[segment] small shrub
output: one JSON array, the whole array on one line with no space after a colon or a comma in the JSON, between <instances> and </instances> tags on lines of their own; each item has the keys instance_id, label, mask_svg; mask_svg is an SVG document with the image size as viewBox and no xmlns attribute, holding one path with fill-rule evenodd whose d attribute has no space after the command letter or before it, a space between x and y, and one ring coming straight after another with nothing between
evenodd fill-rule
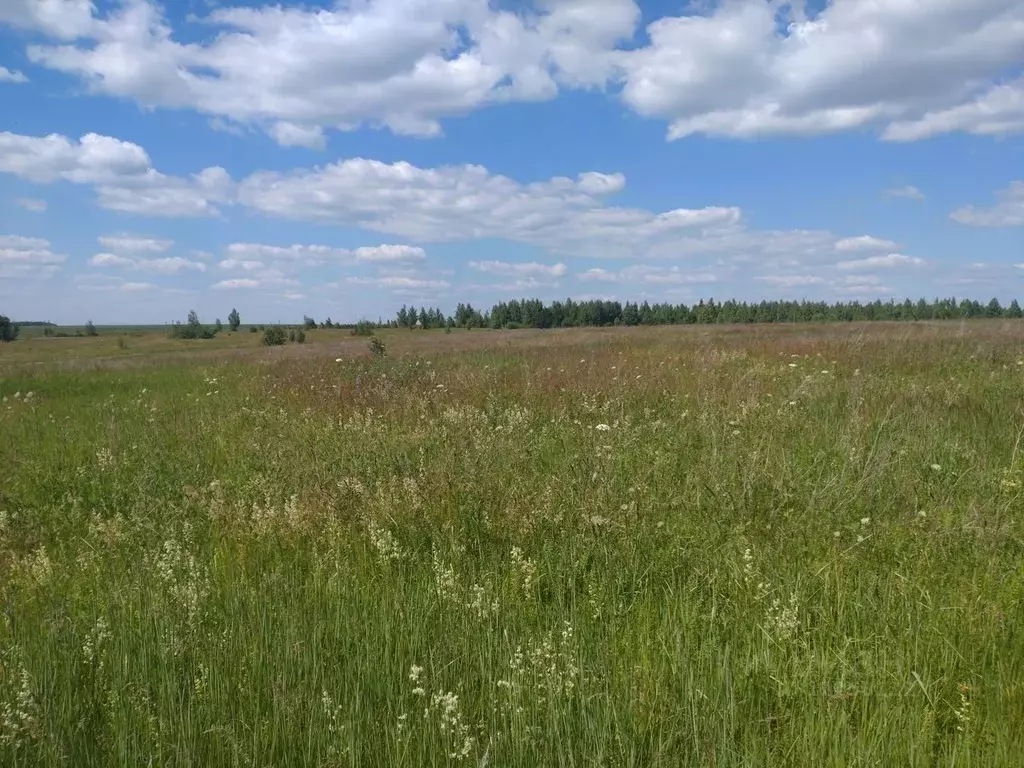
<instances>
[{"instance_id":1,"label":"small shrub","mask_svg":"<svg viewBox=\"0 0 1024 768\"><path fill-rule=\"evenodd\" d=\"M374 333L374 325L370 322L361 320L356 323L352 330L352 334L356 336L371 337Z\"/></svg>"},{"instance_id":2,"label":"small shrub","mask_svg":"<svg viewBox=\"0 0 1024 768\"><path fill-rule=\"evenodd\" d=\"M271 326L264 329L262 344L265 346L275 346L284 345L288 339L284 329L278 326Z\"/></svg>"},{"instance_id":3,"label":"small shrub","mask_svg":"<svg viewBox=\"0 0 1024 768\"><path fill-rule=\"evenodd\" d=\"M257 333L258 331L256 327L257 326L250 326L249 328L249 332L252 333Z\"/></svg>"},{"instance_id":4,"label":"small shrub","mask_svg":"<svg viewBox=\"0 0 1024 768\"><path fill-rule=\"evenodd\" d=\"M85 335L91 337L95 337L99 335L99 334L95 326L90 319L85 325L84 329L85 331Z\"/></svg>"},{"instance_id":5,"label":"small shrub","mask_svg":"<svg viewBox=\"0 0 1024 768\"><path fill-rule=\"evenodd\" d=\"M306 337L304 330L299 329L295 335L295 341L300 344L305 343Z\"/></svg>"},{"instance_id":6,"label":"small shrub","mask_svg":"<svg viewBox=\"0 0 1024 768\"><path fill-rule=\"evenodd\" d=\"M18 337L20 329L18 325L12 322L8 317L0 315L0 342L9 342L13 341Z\"/></svg>"},{"instance_id":7,"label":"small shrub","mask_svg":"<svg viewBox=\"0 0 1024 768\"><path fill-rule=\"evenodd\" d=\"M119 337L117 341L117 347L122 350L127 349L127 345L123 337Z\"/></svg>"},{"instance_id":8,"label":"small shrub","mask_svg":"<svg viewBox=\"0 0 1024 768\"><path fill-rule=\"evenodd\" d=\"M296 334L294 329L289 330L288 339L291 343L296 341Z\"/></svg>"},{"instance_id":9,"label":"small shrub","mask_svg":"<svg viewBox=\"0 0 1024 768\"><path fill-rule=\"evenodd\" d=\"M384 357L386 354L386 347L383 341L378 336L371 336L371 337L368 343L368 348L374 357Z\"/></svg>"}]
</instances>

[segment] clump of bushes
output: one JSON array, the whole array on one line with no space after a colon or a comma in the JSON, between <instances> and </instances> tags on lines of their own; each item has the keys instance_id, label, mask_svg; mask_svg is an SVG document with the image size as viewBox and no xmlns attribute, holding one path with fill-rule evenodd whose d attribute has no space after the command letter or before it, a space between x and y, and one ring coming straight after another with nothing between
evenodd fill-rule
<instances>
[{"instance_id":1,"label":"clump of bushes","mask_svg":"<svg viewBox=\"0 0 1024 768\"><path fill-rule=\"evenodd\" d=\"M368 343L368 349L374 357L384 357L386 354L386 347L383 341L378 336L372 335Z\"/></svg>"},{"instance_id":2,"label":"clump of bushes","mask_svg":"<svg viewBox=\"0 0 1024 768\"><path fill-rule=\"evenodd\" d=\"M373 336L375 328L374 324L368 321L360 320L355 325L352 330L352 334L356 336L369 337Z\"/></svg>"},{"instance_id":3,"label":"clump of bushes","mask_svg":"<svg viewBox=\"0 0 1024 768\"><path fill-rule=\"evenodd\" d=\"M6 316L0 315L0 342L10 342L15 340L18 336L20 331L20 327L14 323Z\"/></svg>"},{"instance_id":4,"label":"clump of bushes","mask_svg":"<svg viewBox=\"0 0 1024 768\"><path fill-rule=\"evenodd\" d=\"M265 328L262 342L264 346L278 346L283 345L287 342L288 338L284 328L274 325Z\"/></svg>"},{"instance_id":5,"label":"clump of bushes","mask_svg":"<svg viewBox=\"0 0 1024 768\"><path fill-rule=\"evenodd\" d=\"M199 320L196 312L193 310L189 312L187 322L183 325L179 322L172 323L170 334L171 338L180 339L211 339L215 337L219 329L207 327L202 325Z\"/></svg>"}]
</instances>

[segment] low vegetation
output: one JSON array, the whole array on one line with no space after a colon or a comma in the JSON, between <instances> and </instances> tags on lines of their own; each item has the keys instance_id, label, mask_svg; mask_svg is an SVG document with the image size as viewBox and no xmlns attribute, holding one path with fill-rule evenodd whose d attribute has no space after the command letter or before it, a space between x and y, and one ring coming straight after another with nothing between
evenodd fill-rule
<instances>
[{"instance_id":1,"label":"low vegetation","mask_svg":"<svg viewBox=\"0 0 1024 768\"><path fill-rule=\"evenodd\" d=\"M252 347L248 357L180 351L178 361L68 373L43 367L7 368L0 386L0 765L391 766L1017 766L1024 751L1024 586L1023 327L1006 319L981 323L629 329L441 334L389 332L389 354L374 359L360 338L343 358L316 341L289 356Z\"/></svg>"}]
</instances>

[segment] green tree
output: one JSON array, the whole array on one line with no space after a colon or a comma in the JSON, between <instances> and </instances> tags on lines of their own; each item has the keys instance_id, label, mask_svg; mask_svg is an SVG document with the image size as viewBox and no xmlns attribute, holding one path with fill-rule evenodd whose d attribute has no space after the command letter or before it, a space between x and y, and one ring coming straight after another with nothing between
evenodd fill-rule
<instances>
[{"instance_id":1,"label":"green tree","mask_svg":"<svg viewBox=\"0 0 1024 768\"><path fill-rule=\"evenodd\" d=\"M19 326L11 321L7 316L0 315L0 342L9 342L13 341L18 337L20 330Z\"/></svg>"},{"instance_id":2,"label":"green tree","mask_svg":"<svg viewBox=\"0 0 1024 768\"><path fill-rule=\"evenodd\" d=\"M311 330L316 328L316 322L313 318L308 316L304 316L303 323L305 330Z\"/></svg>"},{"instance_id":3,"label":"green tree","mask_svg":"<svg viewBox=\"0 0 1024 768\"><path fill-rule=\"evenodd\" d=\"M215 332L219 332L222 331L223 327L221 320L218 317L215 321Z\"/></svg>"},{"instance_id":4,"label":"green tree","mask_svg":"<svg viewBox=\"0 0 1024 768\"><path fill-rule=\"evenodd\" d=\"M288 339L284 329L279 326L269 326L264 331L262 343L266 346L275 346L284 345Z\"/></svg>"},{"instance_id":5,"label":"green tree","mask_svg":"<svg viewBox=\"0 0 1024 768\"><path fill-rule=\"evenodd\" d=\"M1006 317L1014 319L1019 319L1024 315L1017 300L1013 299L1007 309L1006 313Z\"/></svg>"},{"instance_id":6,"label":"green tree","mask_svg":"<svg viewBox=\"0 0 1024 768\"><path fill-rule=\"evenodd\" d=\"M241 324L240 320L240 316L237 310L233 308L228 316L228 323L230 331L237 331Z\"/></svg>"},{"instance_id":7,"label":"green tree","mask_svg":"<svg viewBox=\"0 0 1024 768\"><path fill-rule=\"evenodd\" d=\"M90 318L86 323L84 328L86 336L93 337L100 335Z\"/></svg>"}]
</instances>

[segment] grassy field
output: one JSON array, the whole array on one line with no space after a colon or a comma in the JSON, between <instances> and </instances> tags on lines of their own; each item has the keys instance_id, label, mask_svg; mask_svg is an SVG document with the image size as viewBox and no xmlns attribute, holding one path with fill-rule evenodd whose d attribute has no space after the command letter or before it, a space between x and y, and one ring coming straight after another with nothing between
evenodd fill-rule
<instances>
[{"instance_id":1,"label":"grassy field","mask_svg":"<svg viewBox=\"0 0 1024 768\"><path fill-rule=\"evenodd\" d=\"M143 337L123 350L107 339L35 339L0 348L0 757L2 766L1020 766L1024 755L1024 323L980 322L965 324L624 329L545 332L391 332L386 359L371 358L364 341L340 332L313 332L310 343L263 351L250 333L192 343Z\"/></svg>"}]
</instances>

